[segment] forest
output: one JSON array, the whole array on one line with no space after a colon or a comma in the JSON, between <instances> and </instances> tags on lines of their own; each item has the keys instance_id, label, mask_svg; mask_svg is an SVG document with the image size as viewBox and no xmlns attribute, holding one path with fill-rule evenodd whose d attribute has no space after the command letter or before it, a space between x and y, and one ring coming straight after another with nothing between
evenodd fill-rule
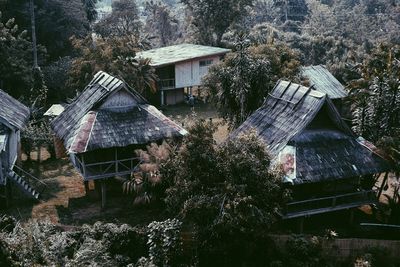
<instances>
[{"instance_id":1,"label":"forest","mask_svg":"<svg viewBox=\"0 0 400 267\"><path fill-rule=\"evenodd\" d=\"M201 84L210 92L210 101L230 133L234 131L262 105L280 79L308 85L301 75L301 66L324 65L343 84L349 96L344 103L344 119L356 134L374 143L392 164L394 177L400 177L400 0L98 0L0 0L0 89L29 107L31 114L27 127L21 134L22 149L28 152L38 145L53 146L53 134L43 115L53 104L69 104L83 91L98 71L105 71L121 79L145 97L150 97L156 93L157 75L149 60L135 57L141 51L185 43L232 49L222 61L211 67ZM284 250L279 250L271 239L271 233L279 233L280 216L285 204L290 198L290 192L283 186L281 169L272 168L272 158L253 131L218 145L214 138L217 126L203 120L195 120L180 144L165 143L151 146L141 154L157 172L156 178L146 175L144 187L138 189L133 179L124 183L123 192L141 197L139 202L148 202L149 194L156 200L154 205L162 208L164 220L142 225L120 224L106 221L76 226L56 225L46 221L19 222L11 216L0 214L0 266L309 266L399 266L399 259L390 258L384 249L373 247L344 259L324 254L321 244L332 237L331 233L310 239L298 235L288 238ZM400 183L397 179L395 195L388 200L391 210L390 223L400 224ZM190 232L189 242L181 237ZM354 265L361 259L363 265Z\"/></svg>"}]
</instances>

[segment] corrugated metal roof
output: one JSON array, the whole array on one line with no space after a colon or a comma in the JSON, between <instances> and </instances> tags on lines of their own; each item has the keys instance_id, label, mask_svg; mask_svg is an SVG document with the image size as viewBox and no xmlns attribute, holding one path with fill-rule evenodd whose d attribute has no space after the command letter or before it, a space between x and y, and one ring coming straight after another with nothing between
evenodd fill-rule
<instances>
[{"instance_id":1,"label":"corrugated metal roof","mask_svg":"<svg viewBox=\"0 0 400 267\"><path fill-rule=\"evenodd\" d=\"M131 144L144 144L170 137L185 135L185 130L165 116L154 107L148 104L146 100L122 81L104 72L98 72L89 85L73 103L66 107L64 111L51 123L53 129L57 136L62 139L67 150L72 153L81 153L101 148L118 147L122 147ZM118 111L100 108L103 101L114 92L124 89L131 92L135 99L137 105L123 111ZM152 129L159 129L155 135Z\"/></svg>"},{"instance_id":2,"label":"corrugated metal roof","mask_svg":"<svg viewBox=\"0 0 400 267\"><path fill-rule=\"evenodd\" d=\"M0 89L0 118L12 126L19 129L23 129L30 116L30 110L24 105Z\"/></svg>"},{"instance_id":3,"label":"corrugated metal roof","mask_svg":"<svg viewBox=\"0 0 400 267\"><path fill-rule=\"evenodd\" d=\"M326 94L332 99L337 99L349 96L344 87L325 67L321 65L316 66L310 66L302 68L302 76L310 81L310 85L317 90Z\"/></svg>"},{"instance_id":4,"label":"corrugated metal roof","mask_svg":"<svg viewBox=\"0 0 400 267\"><path fill-rule=\"evenodd\" d=\"M295 184L333 179L348 178L360 175L376 173L389 170L390 166L386 162L371 151L359 144L353 133L343 121L329 98L325 94L300 85L284 81L279 81L270 95L261 107L257 110L240 126L229 136L232 138L251 129L255 129L260 138L264 141L272 156L279 161L279 153L288 145L295 147L296 175Z\"/></svg>"},{"instance_id":5,"label":"corrugated metal roof","mask_svg":"<svg viewBox=\"0 0 400 267\"><path fill-rule=\"evenodd\" d=\"M189 60L217 55L222 55L227 53L231 51L230 49L215 47L199 45L189 44L180 44L166 47L158 48L140 52L137 53L137 58L147 58L151 59L150 65L156 67L175 63Z\"/></svg>"}]
</instances>

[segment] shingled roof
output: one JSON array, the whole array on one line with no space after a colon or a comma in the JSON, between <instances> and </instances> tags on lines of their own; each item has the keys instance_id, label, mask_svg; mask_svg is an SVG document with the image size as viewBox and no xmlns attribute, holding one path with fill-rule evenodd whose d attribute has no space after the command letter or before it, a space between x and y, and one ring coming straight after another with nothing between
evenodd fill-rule
<instances>
[{"instance_id":1,"label":"shingled roof","mask_svg":"<svg viewBox=\"0 0 400 267\"><path fill-rule=\"evenodd\" d=\"M23 129L30 116L30 110L24 105L0 89L0 121L8 125L8 127L12 126L18 129Z\"/></svg>"},{"instance_id":2,"label":"shingled roof","mask_svg":"<svg viewBox=\"0 0 400 267\"><path fill-rule=\"evenodd\" d=\"M184 129L165 116L154 107L148 104L146 100L132 88L122 81L104 72L99 72L76 100L65 108L63 112L52 121L52 127L57 136L64 141L64 145L70 153L82 153L97 149L115 147L122 147L133 144L145 144L167 138L181 136L187 133ZM122 111L112 110L100 107L107 98L120 90L126 90L134 99L136 105L126 108Z\"/></svg>"},{"instance_id":3,"label":"shingled roof","mask_svg":"<svg viewBox=\"0 0 400 267\"><path fill-rule=\"evenodd\" d=\"M285 81L279 81L270 95L259 109L258 109L240 126L229 136L232 138L251 129L255 129L260 137L265 143L272 156L279 161L279 154L288 146L295 148L295 158L296 170L294 184L355 177L361 175L378 173L389 170L389 165L381 158L369 149L359 143L357 138L349 128L342 120L336 109L327 95L307 87Z\"/></svg>"},{"instance_id":4,"label":"shingled roof","mask_svg":"<svg viewBox=\"0 0 400 267\"><path fill-rule=\"evenodd\" d=\"M180 44L171 46L153 49L137 53L137 58L147 58L151 59L150 64L155 67L158 67L179 62L201 58L211 56L223 55L231 51L230 49L208 46L199 45L191 44Z\"/></svg>"},{"instance_id":5,"label":"shingled roof","mask_svg":"<svg viewBox=\"0 0 400 267\"><path fill-rule=\"evenodd\" d=\"M328 95L332 99L337 99L349 96L344 87L325 67L321 65L316 66L310 66L302 68L302 76L310 81L310 85L315 89Z\"/></svg>"}]
</instances>

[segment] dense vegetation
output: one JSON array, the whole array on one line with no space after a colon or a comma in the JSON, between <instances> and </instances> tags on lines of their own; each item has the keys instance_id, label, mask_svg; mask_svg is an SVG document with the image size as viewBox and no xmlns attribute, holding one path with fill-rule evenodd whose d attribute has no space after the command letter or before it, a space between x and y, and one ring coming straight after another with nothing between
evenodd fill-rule
<instances>
[{"instance_id":1,"label":"dense vegetation","mask_svg":"<svg viewBox=\"0 0 400 267\"><path fill-rule=\"evenodd\" d=\"M158 79L148 61L135 59L136 53L141 50L185 42L226 47L232 49L222 62L212 67L202 83L208 89L220 115L227 121L231 129L236 127L261 105L279 78L300 82L299 69L300 65L323 64L346 86L350 94L347 105L351 108L353 131L378 144L393 161L400 173L400 0L372 0L179 0L150 1L113 0L112 11L107 14L99 13L95 4L105 4L98 0L1 0L0 5L0 88L31 107L34 115L23 137L25 146L48 142L51 136L47 125L40 120L42 114L51 104L69 101L83 89L96 71L103 70L121 78L151 100ZM140 177L147 182L140 189L130 181L126 182L126 191L135 191L137 199L155 198L164 204L171 220L151 223L146 230L101 223L66 232L51 224L34 222L26 226L19 225L9 218L3 218L0 224L0 263L29 266L37 263L44 265L79 265L86 264L111 266L133 264L140 266L218 265L329 266L317 245L302 239L294 239L288 245L289 255L276 255L269 235L288 194L281 188L279 171L270 169L271 159L263 146L252 133L217 146L212 138L213 126L198 121L178 149L168 146L166 156L159 160L151 154L147 163L148 171L158 171L156 176ZM182 228L192 233L197 245L190 256L183 257L178 236ZM400 198L397 194L390 204L399 210ZM34 44L37 44L37 67L34 59ZM36 30L36 42L32 36L33 24ZM364 257L383 254L375 251ZM150 240L146 247L146 234ZM34 1L35 9L29 8Z\"/></svg>"}]
</instances>

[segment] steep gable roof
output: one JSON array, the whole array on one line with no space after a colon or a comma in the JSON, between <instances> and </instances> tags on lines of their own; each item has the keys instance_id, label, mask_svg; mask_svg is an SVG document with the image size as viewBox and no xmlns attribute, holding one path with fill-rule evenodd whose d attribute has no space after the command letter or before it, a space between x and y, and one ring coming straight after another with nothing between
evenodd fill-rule
<instances>
[{"instance_id":1,"label":"steep gable roof","mask_svg":"<svg viewBox=\"0 0 400 267\"><path fill-rule=\"evenodd\" d=\"M18 129L23 129L30 116L30 110L24 105L0 89L0 122L2 121Z\"/></svg>"},{"instance_id":2,"label":"steep gable roof","mask_svg":"<svg viewBox=\"0 0 400 267\"><path fill-rule=\"evenodd\" d=\"M337 99L349 96L344 87L325 67L321 65L315 66L302 67L302 76L310 80L310 85L317 90L326 94L332 99Z\"/></svg>"},{"instance_id":3,"label":"steep gable roof","mask_svg":"<svg viewBox=\"0 0 400 267\"><path fill-rule=\"evenodd\" d=\"M151 59L150 65L157 67L175 63L210 56L223 55L231 51L230 49L208 46L199 45L191 44L178 44L180 45L166 46L168 47L157 48L137 53L137 58L147 58Z\"/></svg>"},{"instance_id":4,"label":"steep gable roof","mask_svg":"<svg viewBox=\"0 0 400 267\"><path fill-rule=\"evenodd\" d=\"M349 134L353 133L340 118L340 116L330 100L325 94L307 87L296 84L286 81L279 81L275 86L272 92L260 108L255 111L250 117L231 134L232 137L251 128L255 128L261 137L266 143L271 153L276 154L285 147L288 142L308 126L325 104L328 107L330 119L336 124L338 128Z\"/></svg>"},{"instance_id":5,"label":"steep gable roof","mask_svg":"<svg viewBox=\"0 0 400 267\"><path fill-rule=\"evenodd\" d=\"M281 164L279 155L286 148L295 147L295 178L292 182L296 184L311 182L317 182L332 179L340 179L354 177L361 175L378 173L389 170L390 166L384 160L360 143L348 126L344 123L332 102L327 95L307 87L285 81L279 81L270 95L260 108L255 111L251 116L230 135L230 139L251 129L256 130L260 138L264 141L272 156Z\"/></svg>"},{"instance_id":6,"label":"steep gable roof","mask_svg":"<svg viewBox=\"0 0 400 267\"><path fill-rule=\"evenodd\" d=\"M154 107L148 104L146 100L139 94L122 81L104 72L99 72L76 100L65 108L63 112L51 122L52 127L57 136L64 141L64 145L70 153L82 153L96 149L114 147L121 147L133 144L143 144L159 140L165 138L179 136L186 134L185 130L162 114ZM129 95L134 98L135 106L117 112L106 108L102 108L102 103L108 98L120 90L124 90L130 93Z\"/></svg>"}]
</instances>

